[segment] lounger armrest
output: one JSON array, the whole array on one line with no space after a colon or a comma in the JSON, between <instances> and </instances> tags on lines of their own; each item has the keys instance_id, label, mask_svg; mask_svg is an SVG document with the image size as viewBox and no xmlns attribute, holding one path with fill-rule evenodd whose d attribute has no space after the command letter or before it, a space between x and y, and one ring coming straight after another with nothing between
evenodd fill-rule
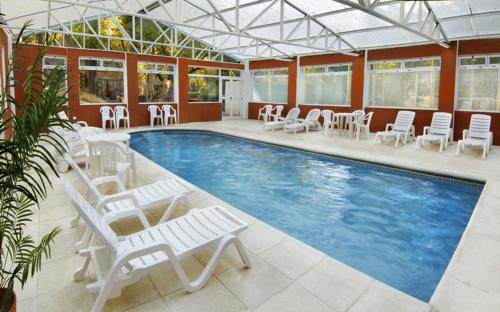
<instances>
[{"instance_id":1,"label":"lounger armrest","mask_svg":"<svg viewBox=\"0 0 500 312\"><path fill-rule=\"evenodd\" d=\"M136 208L138 210L143 214L143 211L139 208L139 204L137 198L131 193L126 192L128 193L122 193L111 195L106 196L106 197L97 203L96 208L99 211L104 209L106 205L112 203L126 200L130 200ZM125 211L131 211L132 209L133 208L124 210Z\"/></svg>"},{"instance_id":2,"label":"lounger armrest","mask_svg":"<svg viewBox=\"0 0 500 312\"><path fill-rule=\"evenodd\" d=\"M84 121L76 121L78 122L75 122L83 127L88 127L88 123Z\"/></svg>"},{"instance_id":3,"label":"lounger armrest","mask_svg":"<svg viewBox=\"0 0 500 312\"><path fill-rule=\"evenodd\" d=\"M423 129L423 135L427 135L428 134L430 130L430 126L425 126Z\"/></svg>"},{"instance_id":4,"label":"lounger armrest","mask_svg":"<svg viewBox=\"0 0 500 312\"><path fill-rule=\"evenodd\" d=\"M263 107L258 110L259 114L266 108L264 107Z\"/></svg>"},{"instance_id":5,"label":"lounger armrest","mask_svg":"<svg viewBox=\"0 0 500 312\"><path fill-rule=\"evenodd\" d=\"M386 125L385 132L386 130L386 132L393 128L394 126L394 124L393 123L389 123L387 124Z\"/></svg>"},{"instance_id":6,"label":"lounger armrest","mask_svg":"<svg viewBox=\"0 0 500 312\"><path fill-rule=\"evenodd\" d=\"M296 121L299 122L303 122L306 120L303 118L297 118Z\"/></svg>"},{"instance_id":7,"label":"lounger armrest","mask_svg":"<svg viewBox=\"0 0 500 312\"><path fill-rule=\"evenodd\" d=\"M126 266L129 261L145 255L150 255L156 252L163 251L166 253L170 261L174 260L177 264L177 258L174 253L171 246L163 240L153 243L146 243L127 250L127 253L122 255L115 260L118 260L114 262L114 269Z\"/></svg>"},{"instance_id":8,"label":"lounger armrest","mask_svg":"<svg viewBox=\"0 0 500 312\"><path fill-rule=\"evenodd\" d=\"M119 191L121 192L125 191L125 188L122 182L118 176L103 176L105 177L101 177L93 179L92 182L93 182L95 186L99 186L103 184L111 183L115 183L116 184Z\"/></svg>"}]
</instances>

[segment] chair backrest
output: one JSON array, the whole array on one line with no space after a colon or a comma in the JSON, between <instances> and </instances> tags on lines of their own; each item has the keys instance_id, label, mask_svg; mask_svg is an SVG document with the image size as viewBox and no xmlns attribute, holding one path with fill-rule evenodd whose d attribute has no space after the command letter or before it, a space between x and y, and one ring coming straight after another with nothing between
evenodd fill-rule
<instances>
[{"instance_id":1,"label":"chair backrest","mask_svg":"<svg viewBox=\"0 0 500 312\"><path fill-rule=\"evenodd\" d=\"M110 118L113 111L111 107L109 106L104 106L100 108L100 111L103 118Z\"/></svg>"},{"instance_id":2,"label":"chair backrest","mask_svg":"<svg viewBox=\"0 0 500 312\"><path fill-rule=\"evenodd\" d=\"M123 158L124 153L121 153L122 148L121 148L119 143L108 141L98 141L90 143L91 147L99 156L101 169L105 171L117 171L117 165L118 161L126 160Z\"/></svg>"},{"instance_id":3,"label":"chair backrest","mask_svg":"<svg viewBox=\"0 0 500 312\"><path fill-rule=\"evenodd\" d=\"M434 112L430 128L430 133L433 134L440 134L444 135L449 133L450 126L451 124L452 114L444 112Z\"/></svg>"},{"instance_id":4,"label":"chair backrest","mask_svg":"<svg viewBox=\"0 0 500 312\"><path fill-rule=\"evenodd\" d=\"M406 131L410 129L412 127L415 115L415 112L411 111L399 111L396 117L396 119L394 125L393 130L398 131Z\"/></svg>"},{"instance_id":5,"label":"chair backrest","mask_svg":"<svg viewBox=\"0 0 500 312\"><path fill-rule=\"evenodd\" d=\"M64 157L66 161L67 161L69 165L77 175L77 176L87 189L97 201L103 200L104 196L97 188L94 184L85 173L76 163L71 157L69 154L65 154Z\"/></svg>"},{"instance_id":6,"label":"chair backrest","mask_svg":"<svg viewBox=\"0 0 500 312\"><path fill-rule=\"evenodd\" d=\"M265 114L268 115L272 113L273 106L271 105L266 105L264 106L265 108Z\"/></svg>"},{"instance_id":7,"label":"chair backrest","mask_svg":"<svg viewBox=\"0 0 500 312\"><path fill-rule=\"evenodd\" d=\"M64 120L69 120L69 118L66 113L65 111L60 111L58 114L59 119Z\"/></svg>"},{"instance_id":8,"label":"chair backrest","mask_svg":"<svg viewBox=\"0 0 500 312\"><path fill-rule=\"evenodd\" d=\"M148 110L150 113L150 117L155 117L159 115L158 113L160 110L158 106L154 105L150 105L149 107L148 105Z\"/></svg>"},{"instance_id":9,"label":"chair backrest","mask_svg":"<svg viewBox=\"0 0 500 312\"><path fill-rule=\"evenodd\" d=\"M309 111L305 119L305 121L311 122L318 121L321 114L321 110L319 109L313 109Z\"/></svg>"},{"instance_id":10,"label":"chair backrest","mask_svg":"<svg viewBox=\"0 0 500 312\"><path fill-rule=\"evenodd\" d=\"M122 118L126 117L126 114L127 110L125 106L116 106L114 112L115 110L115 117L119 119Z\"/></svg>"},{"instance_id":11,"label":"chair backrest","mask_svg":"<svg viewBox=\"0 0 500 312\"><path fill-rule=\"evenodd\" d=\"M73 208L78 211L79 214L92 231L97 237L101 243L105 244L112 254L116 254L119 250L119 240L117 236L104 219L92 206L68 181L65 181L65 192L70 201Z\"/></svg>"},{"instance_id":12,"label":"chair backrest","mask_svg":"<svg viewBox=\"0 0 500 312\"><path fill-rule=\"evenodd\" d=\"M485 139L489 137L491 122L491 116L482 114L473 114L471 117L468 136L472 138L481 138Z\"/></svg>"},{"instance_id":13,"label":"chair backrest","mask_svg":"<svg viewBox=\"0 0 500 312\"><path fill-rule=\"evenodd\" d=\"M280 117L283 111L284 107L283 105L279 105L277 106L276 107L276 116Z\"/></svg>"},{"instance_id":14,"label":"chair backrest","mask_svg":"<svg viewBox=\"0 0 500 312\"><path fill-rule=\"evenodd\" d=\"M325 109L321 111L322 118L323 116L324 123L328 122L332 122L333 118L334 111L327 109Z\"/></svg>"},{"instance_id":15,"label":"chair backrest","mask_svg":"<svg viewBox=\"0 0 500 312\"><path fill-rule=\"evenodd\" d=\"M369 128L369 127L371 123L372 118L374 114L374 112L371 112L367 113L362 119L358 119L362 122L361 123L365 125Z\"/></svg>"},{"instance_id":16,"label":"chair backrest","mask_svg":"<svg viewBox=\"0 0 500 312\"><path fill-rule=\"evenodd\" d=\"M161 110L165 112L167 116L170 116L175 115L176 110L170 105L166 104L168 105L163 105Z\"/></svg>"},{"instance_id":17,"label":"chair backrest","mask_svg":"<svg viewBox=\"0 0 500 312\"><path fill-rule=\"evenodd\" d=\"M365 112L362 110L355 110L352 114L352 120L353 122L357 122L357 120L364 117L365 116Z\"/></svg>"},{"instance_id":18,"label":"chair backrest","mask_svg":"<svg viewBox=\"0 0 500 312\"><path fill-rule=\"evenodd\" d=\"M287 120L295 121L298 117L300 113L300 109L298 108L293 108L289 110L286 117L284 118Z\"/></svg>"}]
</instances>

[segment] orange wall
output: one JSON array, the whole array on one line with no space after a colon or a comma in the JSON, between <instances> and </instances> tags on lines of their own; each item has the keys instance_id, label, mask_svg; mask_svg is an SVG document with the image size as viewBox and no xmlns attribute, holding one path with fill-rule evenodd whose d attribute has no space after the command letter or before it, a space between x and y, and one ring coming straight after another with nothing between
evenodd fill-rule
<instances>
[{"instance_id":1,"label":"orange wall","mask_svg":"<svg viewBox=\"0 0 500 312\"><path fill-rule=\"evenodd\" d=\"M7 90L5 90L6 82L6 78L3 74L4 70L6 75L8 75L9 66L8 43L8 35L4 28L0 28L0 45L4 51L5 58L3 64L5 64L5 69L0 61L0 65L0 78L0 82L2 95L4 95ZM8 123L3 134L6 139L10 138L12 134L12 129ZM8 110L2 118L6 120L12 117Z\"/></svg>"},{"instance_id":2,"label":"orange wall","mask_svg":"<svg viewBox=\"0 0 500 312\"><path fill-rule=\"evenodd\" d=\"M149 125L148 104L138 104L137 61L143 61L169 63L178 65L179 95L179 104L172 104L178 111L180 122L208 121L213 120L221 120L222 108L220 103L188 103L188 69L189 65L234 69L244 69L242 64L203 61L152 55L144 55L131 53L65 48L50 48L47 54L64 55L67 59L68 76L70 119L84 120L94 126L101 126L100 105L80 105L79 93L79 80L78 63L80 57L100 57L120 59L126 60L128 103L125 103L129 109L131 126ZM27 67L38 52L40 45L30 45L23 49L22 54L28 58L22 61ZM21 88L15 88L16 98L21 101L25 98ZM21 72L15 72L15 78L21 85L24 79Z\"/></svg>"}]
</instances>

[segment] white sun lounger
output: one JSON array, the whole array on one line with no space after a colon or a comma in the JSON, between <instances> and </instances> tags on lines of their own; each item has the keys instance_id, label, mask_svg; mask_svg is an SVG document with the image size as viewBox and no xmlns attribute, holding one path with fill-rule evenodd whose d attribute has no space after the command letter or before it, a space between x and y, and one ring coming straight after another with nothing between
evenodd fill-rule
<instances>
[{"instance_id":1,"label":"white sun lounger","mask_svg":"<svg viewBox=\"0 0 500 312\"><path fill-rule=\"evenodd\" d=\"M472 114L469 129L463 129L463 139L458 141L457 151L456 154L458 155L463 152L465 147L481 147L483 150L482 158L485 159L488 153L491 148L493 137L491 130L490 132L491 120L491 116L487 115L479 114Z\"/></svg>"},{"instance_id":2,"label":"white sun lounger","mask_svg":"<svg viewBox=\"0 0 500 312\"><path fill-rule=\"evenodd\" d=\"M77 121L73 123L72 124L73 128L84 138L85 136L90 135L97 134L103 132L102 128L88 126L87 122L83 121ZM69 120L69 118L66 113L66 112L62 111L58 113L58 115L59 119L64 120Z\"/></svg>"},{"instance_id":3,"label":"white sun lounger","mask_svg":"<svg viewBox=\"0 0 500 312\"><path fill-rule=\"evenodd\" d=\"M293 131L294 135L298 131L304 130L304 128L307 133L312 128L313 128L317 129L322 127L319 121L319 117L321 116L321 110L319 109L313 109L308 112L307 116L303 119L297 119L296 122L289 124L285 125L284 128L285 131Z\"/></svg>"},{"instance_id":4,"label":"white sun lounger","mask_svg":"<svg viewBox=\"0 0 500 312\"><path fill-rule=\"evenodd\" d=\"M171 264L183 286L189 292L194 292L202 288L210 278L220 257L229 245L234 244L247 268L252 265L237 235L249 225L220 206L214 206L201 209L192 209L184 216L157 225L126 236L118 237L110 227L107 219L98 213L70 184L65 183L65 191L71 199L72 206L77 210L102 246L92 246L78 253L85 258L83 265L75 271L73 276L75 281L82 281L90 263L92 263L96 277L96 282L87 285L87 290L91 292L97 292L98 295L91 312L100 312L108 298L121 296L121 288L136 282L141 278L159 267ZM195 281L190 282L179 261L214 244L218 246L207 265Z\"/></svg>"},{"instance_id":5,"label":"white sun lounger","mask_svg":"<svg viewBox=\"0 0 500 312\"><path fill-rule=\"evenodd\" d=\"M433 114L431 125L424 127L423 135L417 137L416 146L418 148L422 147L426 141L431 142L440 142L440 152L442 152L443 148L446 149L448 145L448 141L452 138L452 128L450 128L452 116L452 114L444 112L437 112Z\"/></svg>"},{"instance_id":6,"label":"white sun lounger","mask_svg":"<svg viewBox=\"0 0 500 312\"><path fill-rule=\"evenodd\" d=\"M263 124L264 129L270 129L272 130L283 129L286 125L294 123L297 121L300 112L300 108L293 108L288 111L287 117L283 118L278 118L278 120L266 122Z\"/></svg>"},{"instance_id":7,"label":"white sun lounger","mask_svg":"<svg viewBox=\"0 0 500 312\"><path fill-rule=\"evenodd\" d=\"M72 159L67 153L64 157L68 163L73 169L81 182L85 185L87 191L99 202L104 202L102 213L115 220L136 216L144 223L142 219L137 214L133 208L135 205L144 210L161 205L174 204L178 196L187 194L195 190L195 188L176 178L158 181L154 183L129 190L125 189L120 179L116 176L106 176L91 180L89 178ZM98 186L107 183L116 183L119 193L111 195L104 195L99 191ZM75 249L79 250L88 243L89 233L86 232L80 242L75 245ZM73 227L77 225L81 216L79 214L70 222Z\"/></svg>"},{"instance_id":8,"label":"white sun lounger","mask_svg":"<svg viewBox=\"0 0 500 312\"><path fill-rule=\"evenodd\" d=\"M379 137L383 143L387 138L395 138L395 147L397 147L401 138L403 143L403 144L407 144L408 138L415 138L415 128L413 125L414 118L416 113L412 111L399 111L397 115L396 119L394 123L390 123L386 125L385 131L377 131L373 144L377 144Z\"/></svg>"}]
</instances>

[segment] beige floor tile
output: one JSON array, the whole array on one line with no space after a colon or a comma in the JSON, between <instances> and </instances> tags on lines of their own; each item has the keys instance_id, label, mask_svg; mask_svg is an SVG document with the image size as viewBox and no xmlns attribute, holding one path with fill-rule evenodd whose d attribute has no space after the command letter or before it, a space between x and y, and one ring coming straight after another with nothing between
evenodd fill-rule
<instances>
[{"instance_id":1,"label":"beige floor tile","mask_svg":"<svg viewBox=\"0 0 500 312\"><path fill-rule=\"evenodd\" d=\"M62 288L57 291L49 292L37 297L36 304L39 312L43 312L47 311L54 312L89 312L95 302L96 296L86 291L84 285L79 285L76 287Z\"/></svg>"},{"instance_id":2,"label":"beige floor tile","mask_svg":"<svg viewBox=\"0 0 500 312\"><path fill-rule=\"evenodd\" d=\"M253 311L258 312L273 312L277 311L296 312L314 311L315 312L334 312L334 310L328 306L318 298L313 295L296 283L295 283L290 286L259 306Z\"/></svg>"},{"instance_id":3,"label":"beige floor tile","mask_svg":"<svg viewBox=\"0 0 500 312\"><path fill-rule=\"evenodd\" d=\"M37 298L32 298L23 300L19 301L19 299L16 304L16 312L38 312Z\"/></svg>"},{"instance_id":4,"label":"beige floor tile","mask_svg":"<svg viewBox=\"0 0 500 312\"><path fill-rule=\"evenodd\" d=\"M312 269L297 279L298 283L323 300L337 311L345 311L357 301L367 290L373 282L372 278L330 257L326 257L317 265Z\"/></svg>"},{"instance_id":5,"label":"beige floor tile","mask_svg":"<svg viewBox=\"0 0 500 312\"><path fill-rule=\"evenodd\" d=\"M304 273L320 262L325 255L321 252L311 247L306 244L291 237L287 237L276 245L267 250L260 255L260 257L288 276L293 279Z\"/></svg>"},{"instance_id":6,"label":"beige floor tile","mask_svg":"<svg viewBox=\"0 0 500 312\"><path fill-rule=\"evenodd\" d=\"M153 285L150 279L146 276L137 282L126 287L122 291L121 296L111 299L107 300L104 310L104 312L111 311L124 311L126 310L160 298L160 296Z\"/></svg>"},{"instance_id":7,"label":"beige floor tile","mask_svg":"<svg viewBox=\"0 0 500 312\"><path fill-rule=\"evenodd\" d=\"M280 231L279 231L268 225L260 221L256 221L249 226L250 227L239 235L245 247L255 254L259 254L263 252L272 247L281 241L287 235Z\"/></svg>"},{"instance_id":8,"label":"beige floor tile","mask_svg":"<svg viewBox=\"0 0 500 312\"><path fill-rule=\"evenodd\" d=\"M257 306L288 286L293 282L292 280L269 264L262 260L256 256L252 256L250 259L252 263L252 268L234 267L215 275L219 280L247 306L252 308Z\"/></svg>"},{"instance_id":9,"label":"beige floor tile","mask_svg":"<svg viewBox=\"0 0 500 312\"><path fill-rule=\"evenodd\" d=\"M77 283L73 281L73 273L83 262L84 258L76 255L74 257L66 258L47 262L42 264L42 270L38 275L39 279L38 284L38 294L43 294L79 286L84 285L89 281L85 280Z\"/></svg>"},{"instance_id":10,"label":"beige floor tile","mask_svg":"<svg viewBox=\"0 0 500 312\"><path fill-rule=\"evenodd\" d=\"M207 284L200 291L193 293L188 293L182 290L166 298L167 304L171 312L230 312L249 311L236 297L214 278L211 278Z\"/></svg>"},{"instance_id":11,"label":"beige floor tile","mask_svg":"<svg viewBox=\"0 0 500 312\"><path fill-rule=\"evenodd\" d=\"M368 311L375 312L397 312L401 311L410 312L428 312L430 308L428 304L418 300L378 281L374 281L370 286L366 293L358 299L348 311L351 312L364 312Z\"/></svg>"},{"instance_id":12,"label":"beige floor tile","mask_svg":"<svg viewBox=\"0 0 500 312\"><path fill-rule=\"evenodd\" d=\"M170 312L170 310L167 305L163 298L160 298L144 304L138 306L128 310L125 311L129 312Z\"/></svg>"}]
</instances>

